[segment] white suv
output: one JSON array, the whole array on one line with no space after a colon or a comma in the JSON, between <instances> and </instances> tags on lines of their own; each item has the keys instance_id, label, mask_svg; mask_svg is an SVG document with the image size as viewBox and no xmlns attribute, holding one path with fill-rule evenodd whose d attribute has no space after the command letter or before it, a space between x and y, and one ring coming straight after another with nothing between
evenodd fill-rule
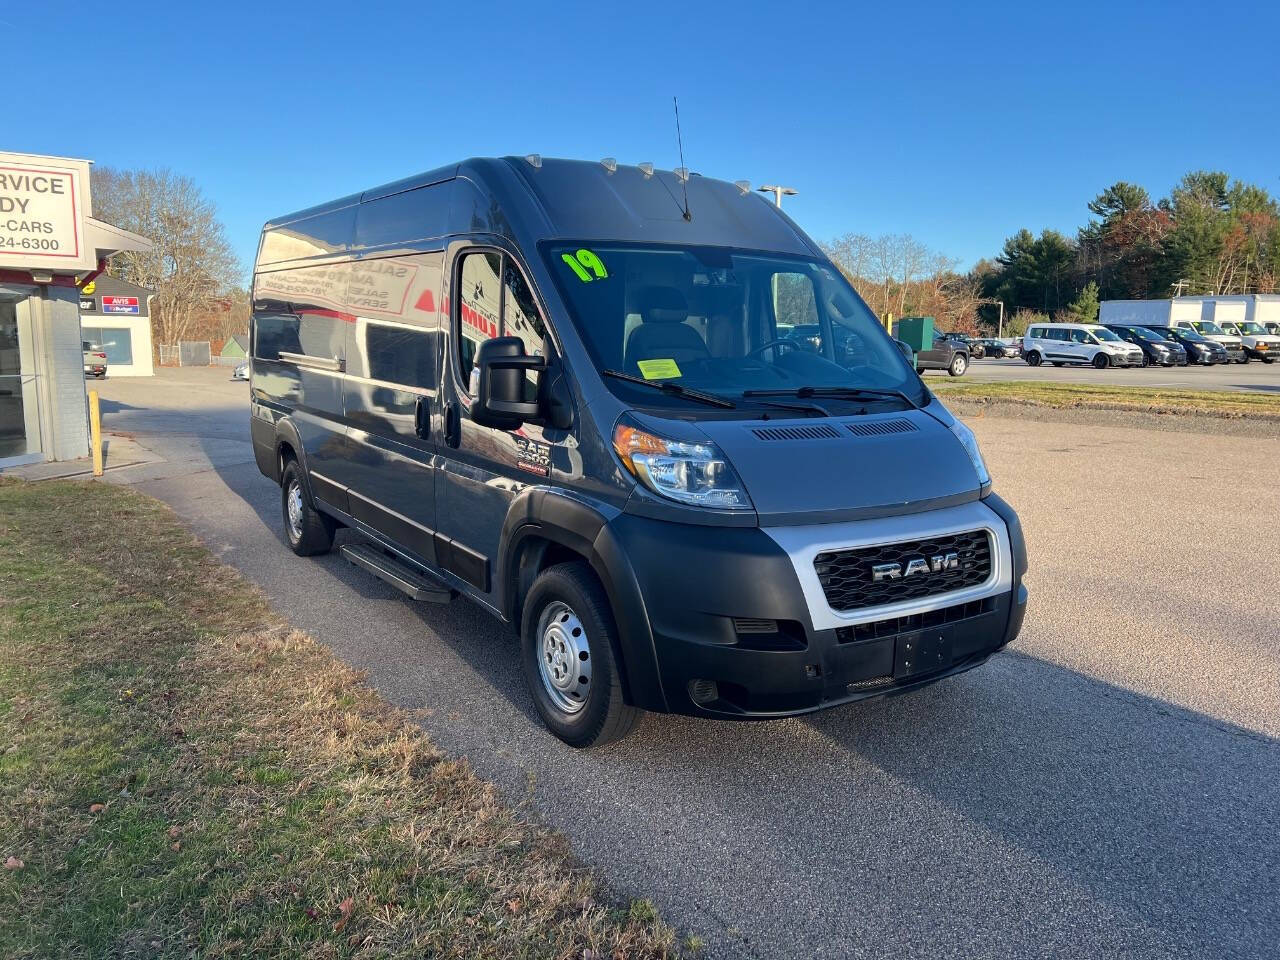
<instances>
[{"instance_id":1,"label":"white suv","mask_svg":"<svg viewBox=\"0 0 1280 960\"><path fill-rule=\"evenodd\" d=\"M1115 366L1142 366L1143 355L1141 349L1120 339L1114 332L1098 324L1049 323L1031 325L1023 339L1023 355L1029 365L1038 366L1045 361L1057 366L1068 364L1090 364L1099 369Z\"/></svg>"}]
</instances>

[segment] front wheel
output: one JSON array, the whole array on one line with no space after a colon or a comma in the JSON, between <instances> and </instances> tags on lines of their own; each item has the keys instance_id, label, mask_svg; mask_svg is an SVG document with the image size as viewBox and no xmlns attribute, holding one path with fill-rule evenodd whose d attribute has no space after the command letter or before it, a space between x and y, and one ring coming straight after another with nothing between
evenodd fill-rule
<instances>
[{"instance_id":1,"label":"front wheel","mask_svg":"<svg viewBox=\"0 0 1280 960\"><path fill-rule=\"evenodd\" d=\"M522 662L526 680L540 716L551 731L565 743L576 748L600 746L623 737L631 730L642 711L624 702L619 671L614 658L615 625L608 600L598 579L584 563L574 562L555 565L537 576L524 603L522 622Z\"/></svg>"},{"instance_id":2,"label":"front wheel","mask_svg":"<svg viewBox=\"0 0 1280 960\"><path fill-rule=\"evenodd\" d=\"M953 377L958 377L963 375L967 368L968 362L967 357L963 354L956 354L948 368L948 373Z\"/></svg>"},{"instance_id":3,"label":"front wheel","mask_svg":"<svg viewBox=\"0 0 1280 960\"><path fill-rule=\"evenodd\" d=\"M1028 365L1035 367L1039 366L1042 362L1042 358L1039 352L1035 351L1032 351L1027 354L1025 358Z\"/></svg>"},{"instance_id":4,"label":"front wheel","mask_svg":"<svg viewBox=\"0 0 1280 960\"><path fill-rule=\"evenodd\" d=\"M1099 352L1093 359L1092 364L1096 369L1106 369L1110 364L1110 360L1107 354Z\"/></svg>"},{"instance_id":5,"label":"front wheel","mask_svg":"<svg viewBox=\"0 0 1280 960\"><path fill-rule=\"evenodd\" d=\"M296 460L289 460L285 467L282 479L282 509L286 539L292 551L300 557L326 553L331 551L337 524L332 518L318 512L311 503L303 484L301 471Z\"/></svg>"},{"instance_id":6,"label":"front wheel","mask_svg":"<svg viewBox=\"0 0 1280 960\"><path fill-rule=\"evenodd\" d=\"M1151 365L1151 360L1144 351L1142 358L1141 365L1143 367L1147 367Z\"/></svg>"}]
</instances>

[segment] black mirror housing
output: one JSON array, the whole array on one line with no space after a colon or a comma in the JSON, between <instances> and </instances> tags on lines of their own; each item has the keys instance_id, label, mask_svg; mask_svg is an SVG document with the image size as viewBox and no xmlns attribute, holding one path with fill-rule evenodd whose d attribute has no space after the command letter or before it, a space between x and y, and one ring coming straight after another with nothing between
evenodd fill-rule
<instances>
[{"instance_id":1,"label":"black mirror housing","mask_svg":"<svg viewBox=\"0 0 1280 960\"><path fill-rule=\"evenodd\" d=\"M523 341L517 337L497 337L480 343L475 360L478 376L477 392L471 407L471 419L479 425L508 430L514 429L523 423L539 419L539 403L525 399L526 374L531 371L540 373L547 368L543 358L528 356L525 352Z\"/></svg>"}]
</instances>

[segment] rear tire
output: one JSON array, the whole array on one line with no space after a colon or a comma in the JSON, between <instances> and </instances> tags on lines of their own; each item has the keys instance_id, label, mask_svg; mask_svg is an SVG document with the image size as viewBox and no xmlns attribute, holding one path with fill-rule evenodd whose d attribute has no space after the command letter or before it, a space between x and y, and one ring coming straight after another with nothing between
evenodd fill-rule
<instances>
[{"instance_id":1,"label":"rear tire","mask_svg":"<svg viewBox=\"0 0 1280 960\"><path fill-rule=\"evenodd\" d=\"M311 501L302 478L302 473L295 459L286 461L281 483L282 499L282 514L286 540L291 550L298 556L308 556L326 553L332 549L337 524L333 519L317 511Z\"/></svg>"},{"instance_id":2,"label":"rear tire","mask_svg":"<svg viewBox=\"0 0 1280 960\"><path fill-rule=\"evenodd\" d=\"M1151 364L1151 360L1144 351L1142 358L1141 365L1143 367L1149 367Z\"/></svg>"},{"instance_id":3,"label":"rear tire","mask_svg":"<svg viewBox=\"0 0 1280 960\"><path fill-rule=\"evenodd\" d=\"M1106 369L1110 366L1110 359L1107 354L1100 352L1095 355L1092 361L1092 365L1097 369L1101 370Z\"/></svg>"},{"instance_id":4,"label":"rear tire","mask_svg":"<svg viewBox=\"0 0 1280 960\"><path fill-rule=\"evenodd\" d=\"M623 737L633 728L642 711L624 702L619 668L615 660L616 628L609 601L599 580L584 562L568 562L548 568L536 578L523 604L521 632L523 671L536 707L546 726L561 740L574 748L598 747Z\"/></svg>"}]
</instances>

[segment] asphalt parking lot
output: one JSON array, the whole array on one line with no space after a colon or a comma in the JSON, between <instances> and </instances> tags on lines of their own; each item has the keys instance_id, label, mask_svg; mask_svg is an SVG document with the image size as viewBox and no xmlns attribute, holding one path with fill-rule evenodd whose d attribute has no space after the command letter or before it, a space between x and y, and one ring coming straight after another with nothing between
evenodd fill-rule
<instances>
[{"instance_id":1,"label":"asphalt parking lot","mask_svg":"<svg viewBox=\"0 0 1280 960\"><path fill-rule=\"evenodd\" d=\"M441 747L463 754L514 803L567 834L576 853L625 896L649 896L669 920L706 938L709 957L1275 957L1280 918L1280 598L1273 559L1280 554L1280 440L993 417L973 419L999 491L1020 510L1029 541L1031 606L1022 638L984 667L910 695L786 721L740 724L649 716L628 740L600 751L574 753L540 727L519 673L512 636L471 604L417 605L334 557L298 560L282 541L278 490L257 472L247 440L247 387L217 369L164 371L156 379L101 382L105 429L130 433L155 460L107 474L169 502L218 554L263 588L280 611L360 668L391 701L416 711ZM1276 367L1223 368L1241 381L1255 370L1280 385ZM1106 377L1163 378L1167 370L1102 371ZM979 360L973 373L1004 368Z\"/></svg>"},{"instance_id":2,"label":"asphalt parking lot","mask_svg":"<svg viewBox=\"0 0 1280 960\"><path fill-rule=\"evenodd\" d=\"M973 360L966 373L957 380L993 381L1018 380L1173 388L1182 389L1280 392L1280 363L1251 362L1247 364L1222 364L1210 366L1112 368L1101 371L1087 365L1056 367L1046 364L1033 368L1021 359L985 359ZM928 371L925 376L931 380L939 376L950 379L944 371Z\"/></svg>"}]
</instances>

